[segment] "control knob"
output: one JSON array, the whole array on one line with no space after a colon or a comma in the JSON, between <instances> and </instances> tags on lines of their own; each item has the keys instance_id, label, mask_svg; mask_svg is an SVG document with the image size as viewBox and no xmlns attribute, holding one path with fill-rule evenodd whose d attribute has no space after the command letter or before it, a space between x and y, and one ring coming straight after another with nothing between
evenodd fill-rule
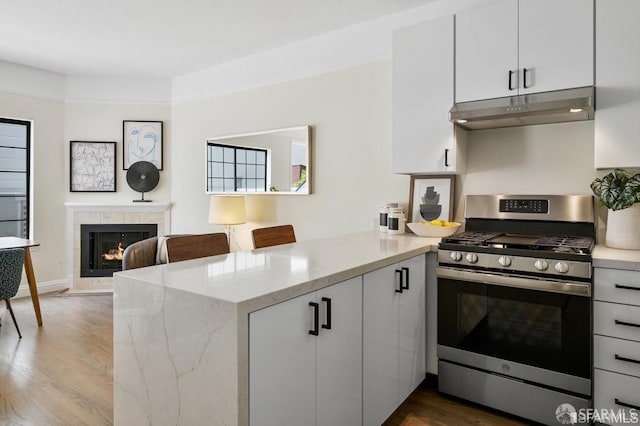
<instances>
[{"instance_id":1,"label":"control knob","mask_svg":"<svg viewBox=\"0 0 640 426\"><path fill-rule=\"evenodd\" d=\"M512 261L510 257L508 256L500 256L498 260L498 262L501 266L505 267L509 267L511 265Z\"/></svg>"},{"instance_id":2,"label":"control knob","mask_svg":"<svg viewBox=\"0 0 640 426\"><path fill-rule=\"evenodd\" d=\"M539 259L535 261L534 266L538 271L544 271L548 269L548 265L549 266L547 261L542 259Z\"/></svg>"},{"instance_id":3,"label":"control knob","mask_svg":"<svg viewBox=\"0 0 640 426\"><path fill-rule=\"evenodd\" d=\"M569 270L569 265L565 262L559 262L555 264L555 269L558 273L562 273L563 274L568 272Z\"/></svg>"},{"instance_id":4,"label":"control knob","mask_svg":"<svg viewBox=\"0 0 640 426\"><path fill-rule=\"evenodd\" d=\"M478 257L477 254L473 253L467 253L465 257L468 262L474 264L472 263L476 263L478 261Z\"/></svg>"},{"instance_id":5,"label":"control knob","mask_svg":"<svg viewBox=\"0 0 640 426\"><path fill-rule=\"evenodd\" d=\"M462 260L462 255L460 252L456 251L452 251L450 254L450 258L454 261L458 262Z\"/></svg>"}]
</instances>

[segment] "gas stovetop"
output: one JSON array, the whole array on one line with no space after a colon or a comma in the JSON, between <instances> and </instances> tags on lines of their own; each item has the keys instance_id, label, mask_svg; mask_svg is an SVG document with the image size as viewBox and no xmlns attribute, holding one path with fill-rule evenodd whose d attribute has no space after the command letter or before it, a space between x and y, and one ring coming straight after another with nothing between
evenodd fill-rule
<instances>
[{"instance_id":1,"label":"gas stovetop","mask_svg":"<svg viewBox=\"0 0 640 426\"><path fill-rule=\"evenodd\" d=\"M443 238L442 243L443 246L453 250L458 245L460 249L477 248L473 251L485 251L499 254L501 249L508 249L525 250L534 253L527 253L525 254L536 256L544 256L544 252L561 253L565 253L579 255L590 255L594 245L594 238L578 236L552 236L530 235L522 235L493 232L487 232L469 231Z\"/></svg>"},{"instance_id":2,"label":"gas stovetop","mask_svg":"<svg viewBox=\"0 0 640 426\"><path fill-rule=\"evenodd\" d=\"M467 195L465 207L465 232L443 238L439 246L438 259L440 267L470 271L562 279L568 277L588 281L591 277L591 255L595 242L595 218L593 204L593 197L585 195Z\"/></svg>"}]
</instances>

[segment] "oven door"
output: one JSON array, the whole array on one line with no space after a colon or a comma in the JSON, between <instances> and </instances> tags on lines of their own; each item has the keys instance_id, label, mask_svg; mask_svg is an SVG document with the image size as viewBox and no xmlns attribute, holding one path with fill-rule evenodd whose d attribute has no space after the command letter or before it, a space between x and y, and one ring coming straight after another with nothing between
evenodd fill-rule
<instances>
[{"instance_id":1,"label":"oven door","mask_svg":"<svg viewBox=\"0 0 640 426\"><path fill-rule=\"evenodd\" d=\"M591 373L591 283L546 280L448 268L438 266L438 355L441 359L585 395L590 395Z\"/></svg>"}]
</instances>

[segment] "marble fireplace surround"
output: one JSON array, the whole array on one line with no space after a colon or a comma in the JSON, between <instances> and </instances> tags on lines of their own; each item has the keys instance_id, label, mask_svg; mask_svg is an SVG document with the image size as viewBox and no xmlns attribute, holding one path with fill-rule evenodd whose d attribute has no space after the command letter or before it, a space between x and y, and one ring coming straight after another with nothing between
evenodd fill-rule
<instances>
[{"instance_id":1,"label":"marble fireplace surround","mask_svg":"<svg viewBox=\"0 0 640 426\"><path fill-rule=\"evenodd\" d=\"M170 203L153 202L105 203L90 203L68 202L64 204L66 209L67 249L67 280L70 291L113 291L113 277L80 277L80 225L85 224L156 224L158 236L170 234Z\"/></svg>"}]
</instances>

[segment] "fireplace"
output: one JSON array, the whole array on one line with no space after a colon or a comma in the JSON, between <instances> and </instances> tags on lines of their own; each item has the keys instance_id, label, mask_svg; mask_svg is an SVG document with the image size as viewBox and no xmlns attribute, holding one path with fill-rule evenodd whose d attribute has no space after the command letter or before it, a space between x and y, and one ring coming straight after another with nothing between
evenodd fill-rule
<instances>
[{"instance_id":1,"label":"fireplace","mask_svg":"<svg viewBox=\"0 0 640 426\"><path fill-rule=\"evenodd\" d=\"M158 228L157 224L81 224L80 229L80 253L81 257L80 272L80 277L111 277L113 273L122 270L122 255L127 246L135 242L152 237L157 236Z\"/></svg>"}]
</instances>

